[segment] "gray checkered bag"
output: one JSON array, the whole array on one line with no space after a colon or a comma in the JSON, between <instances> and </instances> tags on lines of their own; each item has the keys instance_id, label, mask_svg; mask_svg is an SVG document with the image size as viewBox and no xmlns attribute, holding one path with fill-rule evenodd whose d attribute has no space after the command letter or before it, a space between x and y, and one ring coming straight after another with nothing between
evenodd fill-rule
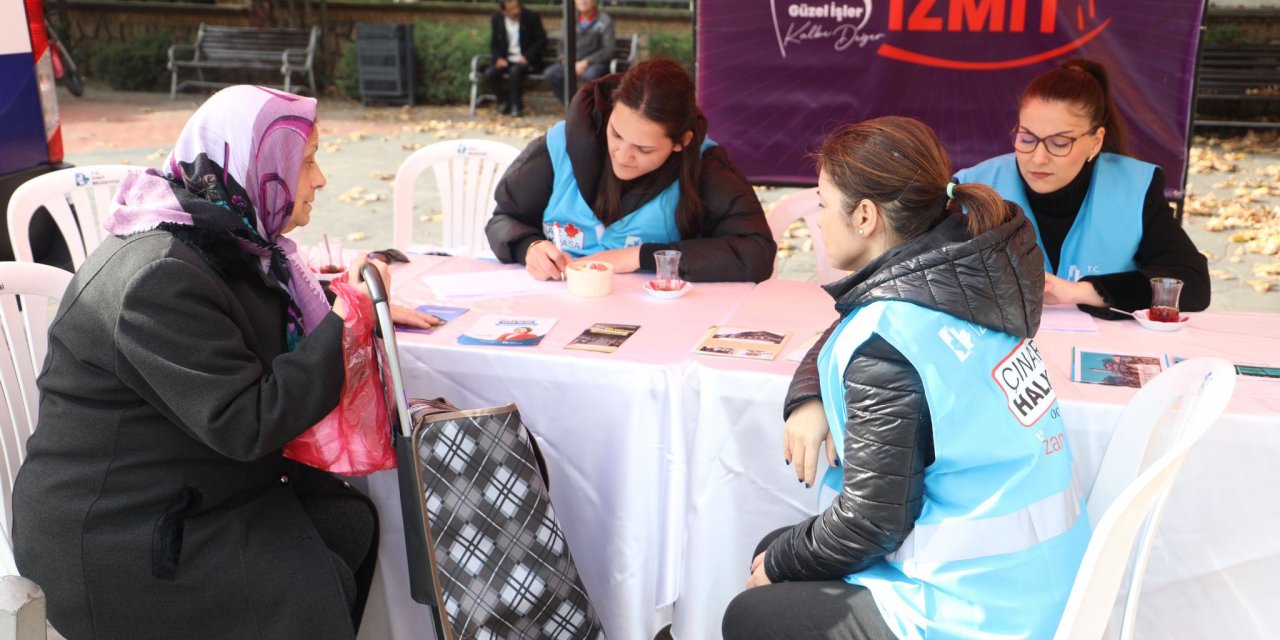
<instances>
[{"instance_id":1,"label":"gray checkered bag","mask_svg":"<svg viewBox=\"0 0 1280 640\"><path fill-rule=\"evenodd\" d=\"M605 638L602 627L580 579L550 501L545 466L535 440L523 424L515 405L477 410L459 410L441 401L413 400L409 409L413 425L412 445L414 482L422 505L421 532L431 556L415 568L413 557L409 560L414 573L430 568L430 595L447 616L443 639L510 639L593 640ZM406 470L402 467L402 498Z\"/></svg>"}]
</instances>

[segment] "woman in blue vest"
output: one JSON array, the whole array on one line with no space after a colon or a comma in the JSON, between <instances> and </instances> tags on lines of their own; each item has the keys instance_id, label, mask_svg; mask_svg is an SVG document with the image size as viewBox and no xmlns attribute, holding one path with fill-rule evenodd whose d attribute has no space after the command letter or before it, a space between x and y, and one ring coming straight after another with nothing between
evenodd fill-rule
<instances>
[{"instance_id":1,"label":"woman in blue vest","mask_svg":"<svg viewBox=\"0 0 1280 640\"><path fill-rule=\"evenodd\" d=\"M762 281L771 275L776 248L757 196L723 149L706 138L707 122L696 104L693 83L681 66L667 59L642 62L622 75L611 75L584 85L571 103L566 119L529 144L506 172L496 190L496 211L485 229L493 251L503 263L522 262L533 277L546 280L559 277L569 261L585 257L610 262L618 273L655 270L654 251L666 249L681 250L680 276L689 281Z\"/></svg>"},{"instance_id":2,"label":"woman in blue vest","mask_svg":"<svg viewBox=\"0 0 1280 640\"><path fill-rule=\"evenodd\" d=\"M827 286L841 316L798 370L786 399L789 435L797 421L815 425L841 446L820 486L819 515L766 536L757 549L746 590L730 603L722 625L726 640L777 638L1045 638L1053 636L1091 532L1046 366L1031 339L1040 321L1043 272L1033 227L1020 210L983 185L950 183L952 165L930 128L914 119L885 117L846 127L826 140L818 158L822 234L832 265L853 274ZM787 463L812 469L801 448L784 446Z\"/></svg>"},{"instance_id":3,"label":"woman in blue vest","mask_svg":"<svg viewBox=\"0 0 1280 640\"><path fill-rule=\"evenodd\" d=\"M1079 304L1084 311L1111 318L1108 307L1129 311L1151 307L1151 277L1170 277L1182 279L1181 308L1186 311L1202 311L1210 304L1210 279L1206 260L1171 213L1163 194L1165 177L1160 167L1125 156L1122 120L1112 100L1106 72L1099 63L1076 58L1034 79L1019 99L1019 121L1012 133L1014 153L995 157L957 174L956 182L978 182L994 187L1003 197L1020 205L1035 225L1045 257L1045 304Z\"/></svg>"}]
</instances>

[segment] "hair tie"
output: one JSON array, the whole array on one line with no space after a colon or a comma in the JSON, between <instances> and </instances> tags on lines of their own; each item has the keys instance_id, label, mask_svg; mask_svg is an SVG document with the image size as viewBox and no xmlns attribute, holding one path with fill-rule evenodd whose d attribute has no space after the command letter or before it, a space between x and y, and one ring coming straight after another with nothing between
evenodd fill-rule
<instances>
[{"instance_id":1,"label":"hair tie","mask_svg":"<svg viewBox=\"0 0 1280 640\"><path fill-rule=\"evenodd\" d=\"M954 199L953 189L958 185L952 182L949 182L946 187L946 194L949 199Z\"/></svg>"}]
</instances>

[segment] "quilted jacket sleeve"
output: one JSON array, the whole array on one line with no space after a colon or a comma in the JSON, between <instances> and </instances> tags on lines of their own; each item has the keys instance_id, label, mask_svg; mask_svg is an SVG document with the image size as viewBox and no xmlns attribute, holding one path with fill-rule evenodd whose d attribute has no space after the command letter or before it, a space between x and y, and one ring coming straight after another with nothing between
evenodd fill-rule
<instances>
[{"instance_id":1,"label":"quilted jacket sleeve","mask_svg":"<svg viewBox=\"0 0 1280 640\"><path fill-rule=\"evenodd\" d=\"M819 338L803 358L794 375L784 402L783 419L786 420L795 409L806 401L812 399L821 399L818 371L818 355L829 338L841 320L837 319Z\"/></svg>"},{"instance_id":2,"label":"quilted jacket sleeve","mask_svg":"<svg viewBox=\"0 0 1280 640\"><path fill-rule=\"evenodd\" d=\"M875 336L858 350L845 373L844 381L848 416L843 447L843 491L824 512L797 525L774 541L766 552L765 570L770 581L831 580L859 571L897 549L909 534L921 511L925 469L933 460L932 427L921 378L907 360L884 340ZM816 387L816 363L812 371Z\"/></svg>"}]
</instances>

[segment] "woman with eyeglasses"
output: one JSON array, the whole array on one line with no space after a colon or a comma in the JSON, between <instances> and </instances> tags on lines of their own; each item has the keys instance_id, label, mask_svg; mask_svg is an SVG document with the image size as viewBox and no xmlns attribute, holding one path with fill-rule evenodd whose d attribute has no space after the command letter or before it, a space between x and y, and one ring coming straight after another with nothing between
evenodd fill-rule
<instances>
[{"instance_id":1,"label":"woman with eyeglasses","mask_svg":"<svg viewBox=\"0 0 1280 640\"><path fill-rule=\"evenodd\" d=\"M1019 97L1019 122L1012 132L1014 152L993 158L956 174L957 183L978 182L995 188L1004 198L1020 205L1035 225L1046 262L1045 304L1078 304L1083 310L1107 317L1109 307L1129 311L1151 307L1151 277L1172 277L1182 280L1181 309L1200 312L1210 304L1210 281L1206 260L1171 213L1163 194L1165 175L1158 166L1126 156L1122 120L1112 100L1106 72L1100 64L1086 59L1072 59L1034 79Z\"/></svg>"}]
</instances>

